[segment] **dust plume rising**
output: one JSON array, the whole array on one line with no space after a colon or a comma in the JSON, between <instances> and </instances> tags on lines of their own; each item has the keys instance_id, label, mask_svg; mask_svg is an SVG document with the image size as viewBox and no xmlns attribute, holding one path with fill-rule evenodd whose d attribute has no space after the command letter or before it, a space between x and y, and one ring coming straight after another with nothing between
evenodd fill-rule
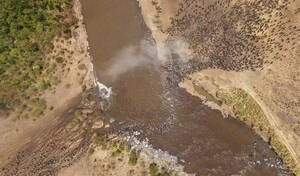
<instances>
[{"instance_id":1,"label":"dust plume rising","mask_svg":"<svg viewBox=\"0 0 300 176\"><path fill-rule=\"evenodd\" d=\"M176 54L181 62L186 62L190 60L191 56L188 48L188 44L182 40L176 39L166 43L156 45L153 41L145 40L140 41L139 45L129 46L124 48L115 55L112 59L112 64L105 70L105 74L110 77L113 82L121 75L127 72L143 66L151 65L157 68L163 64L170 59L173 59L172 55Z\"/></svg>"}]
</instances>

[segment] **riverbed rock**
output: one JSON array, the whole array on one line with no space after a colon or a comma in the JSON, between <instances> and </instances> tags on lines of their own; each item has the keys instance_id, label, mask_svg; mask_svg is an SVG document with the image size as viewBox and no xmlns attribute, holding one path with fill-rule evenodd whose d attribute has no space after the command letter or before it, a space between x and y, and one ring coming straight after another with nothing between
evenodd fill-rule
<instances>
[{"instance_id":1,"label":"riverbed rock","mask_svg":"<svg viewBox=\"0 0 300 176\"><path fill-rule=\"evenodd\" d=\"M99 120L95 122L92 127L94 129L98 129L103 127L104 126L104 122L101 120Z\"/></svg>"},{"instance_id":2,"label":"riverbed rock","mask_svg":"<svg viewBox=\"0 0 300 176\"><path fill-rule=\"evenodd\" d=\"M92 109L84 109L80 111L83 113L81 114L90 114L94 112Z\"/></svg>"}]
</instances>

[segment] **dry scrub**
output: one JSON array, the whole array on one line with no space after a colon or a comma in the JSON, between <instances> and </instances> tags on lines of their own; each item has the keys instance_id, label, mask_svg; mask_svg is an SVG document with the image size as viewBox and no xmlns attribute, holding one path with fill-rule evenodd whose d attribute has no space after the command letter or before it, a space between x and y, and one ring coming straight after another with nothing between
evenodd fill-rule
<instances>
[{"instance_id":1,"label":"dry scrub","mask_svg":"<svg viewBox=\"0 0 300 176\"><path fill-rule=\"evenodd\" d=\"M272 128L268 120L263 111L253 98L242 89L238 88L234 88L229 90L221 89L217 92L217 97L221 99L224 103L232 108L236 118L249 124L260 134L264 136L275 151L284 161L290 168L294 172L296 172L296 164L289 152L286 146L281 142L276 134Z\"/></svg>"}]
</instances>

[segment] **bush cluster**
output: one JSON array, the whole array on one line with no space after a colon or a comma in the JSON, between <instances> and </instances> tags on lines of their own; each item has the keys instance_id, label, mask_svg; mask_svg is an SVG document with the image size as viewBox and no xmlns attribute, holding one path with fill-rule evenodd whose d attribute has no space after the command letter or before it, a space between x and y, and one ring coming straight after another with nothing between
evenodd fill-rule
<instances>
[{"instance_id":1,"label":"bush cluster","mask_svg":"<svg viewBox=\"0 0 300 176\"><path fill-rule=\"evenodd\" d=\"M37 95L37 92L48 88L55 84L56 77L52 79L51 75L56 70L45 57L48 53L52 51L54 47L52 43L53 37L63 28L70 26L72 24L67 24L63 21L71 10L72 4L72 0L2 0L0 3L0 59L0 103L7 107L14 107L28 97L28 94L33 95ZM61 62L61 59L56 58L56 62Z\"/></svg>"}]
</instances>

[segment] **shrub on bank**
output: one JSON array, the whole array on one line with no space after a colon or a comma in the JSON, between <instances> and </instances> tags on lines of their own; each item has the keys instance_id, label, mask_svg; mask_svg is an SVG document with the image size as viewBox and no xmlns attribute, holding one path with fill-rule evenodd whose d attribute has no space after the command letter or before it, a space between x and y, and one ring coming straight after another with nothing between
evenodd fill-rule
<instances>
[{"instance_id":1,"label":"shrub on bank","mask_svg":"<svg viewBox=\"0 0 300 176\"><path fill-rule=\"evenodd\" d=\"M149 167L149 172L151 176L156 176L158 172L158 168L156 163L151 163Z\"/></svg>"},{"instance_id":2,"label":"shrub on bank","mask_svg":"<svg viewBox=\"0 0 300 176\"><path fill-rule=\"evenodd\" d=\"M194 83L193 82L193 86L196 92L201 95L204 96L207 101L210 101L215 103L220 106L222 105L222 101L221 101L217 99L212 95L209 93L203 88L199 86L198 86Z\"/></svg>"},{"instance_id":3,"label":"shrub on bank","mask_svg":"<svg viewBox=\"0 0 300 176\"><path fill-rule=\"evenodd\" d=\"M129 163L133 166L135 166L137 163L139 155L139 151L138 153L134 148L133 150L131 150L129 159Z\"/></svg>"},{"instance_id":4,"label":"shrub on bank","mask_svg":"<svg viewBox=\"0 0 300 176\"><path fill-rule=\"evenodd\" d=\"M296 164L290 153L287 148L279 139L275 132L271 127L269 122L263 111L259 105L247 92L242 89L238 88L234 88L229 90L221 89L217 91L217 97L221 99L225 104L231 107L236 117L237 118L242 121L247 121L252 123L254 128L259 130L269 138L269 142L271 146L278 155L290 168L294 172L296 172Z\"/></svg>"},{"instance_id":5,"label":"shrub on bank","mask_svg":"<svg viewBox=\"0 0 300 176\"><path fill-rule=\"evenodd\" d=\"M94 149L93 148L89 148L91 149L88 149L87 153L89 156L93 154L94 153Z\"/></svg>"}]
</instances>

